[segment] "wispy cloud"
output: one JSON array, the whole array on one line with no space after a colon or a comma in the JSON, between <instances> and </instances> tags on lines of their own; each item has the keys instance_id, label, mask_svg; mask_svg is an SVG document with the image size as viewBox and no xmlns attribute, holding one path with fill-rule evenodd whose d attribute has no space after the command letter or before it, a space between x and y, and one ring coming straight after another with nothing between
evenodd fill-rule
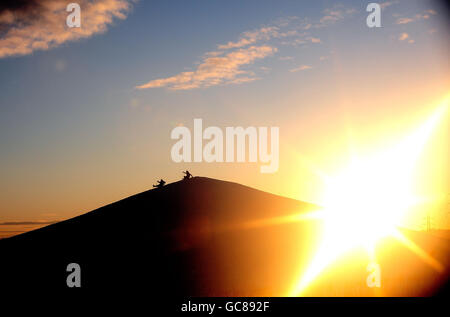
<instances>
[{"instance_id":1,"label":"wispy cloud","mask_svg":"<svg viewBox=\"0 0 450 317\"><path fill-rule=\"evenodd\" d=\"M82 23L80 28L67 28L66 21L67 16L66 7L69 2L54 0L41 1L35 0L23 0L15 3L10 1L5 5L0 5L0 58L11 56L30 54L37 50L47 50L58 46L66 42L90 37L95 34L105 32L108 26L116 19L125 19L131 8L131 2L127 0L99 0L95 1L83 0L75 1L81 6Z\"/></svg>"},{"instance_id":2,"label":"wispy cloud","mask_svg":"<svg viewBox=\"0 0 450 317\"><path fill-rule=\"evenodd\" d=\"M339 21L344 19L347 16L354 14L357 10L353 8L347 8L345 7L341 4L337 4L332 8L328 8L323 11L323 16L320 18L319 23L315 24L314 27L323 27L331 25Z\"/></svg>"},{"instance_id":3,"label":"wispy cloud","mask_svg":"<svg viewBox=\"0 0 450 317\"><path fill-rule=\"evenodd\" d=\"M271 56L278 51L277 47L269 43L270 40L276 38L284 38L297 35L297 30L286 30L281 29L289 22L287 19L278 21L275 25L266 26L250 31L244 32L237 41L230 41L225 44L221 44L217 45L217 50L205 53L200 63L194 71L182 72L176 75L152 80L144 84L136 86L135 89L159 88L164 87L174 90L184 90L209 87L222 84L239 84L251 82L260 79L252 71L243 69L246 66L252 64L256 61Z\"/></svg>"},{"instance_id":4,"label":"wispy cloud","mask_svg":"<svg viewBox=\"0 0 450 317\"><path fill-rule=\"evenodd\" d=\"M381 3L380 2L380 6L382 10L388 7L393 5L394 4L398 3L398 1L386 1Z\"/></svg>"},{"instance_id":5,"label":"wispy cloud","mask_svg":"<svg viewBox=\"0 0 450 317\"><path fill-rule=\"evenodd\" d=\"M426 20L430 18L432 16L430 15L435 15L437 14L436 11L432 10L426 10L422 13L420 13L415 15L411 17L401 17L397 18L396 23L397 24L401 25L402 24L406 24L422 20Z\"/></svg>"},{"instance_id":6,"label":"wispy cloud","mask_svg":"<svg viewBox=\"0 0 450 317\"><path fill-rule=\"evenodd\" d=\"M398 39L401 41L403 41L409 38L409 34L407 33L401 33Z\"/></svg>"},{"instance_id":7,"label":"wispy cloud","mask_svg":"<svg viewBox=\"0 0 450 317\"><path fill-rule=\"evenodd\" d=\"M409 34L404 32L405 33L401 33L398 38L399 41L406 41L410 44L416 43L415 42L414 40L410 38Z\"/></svg>"},{"instance_id":8,"label":"wispy cloud","mask_svg":"<svg viewBox=\"0 0 450 317\"><path fill-rule=\"evenodd\" d=\"M181 72L172 76L154 79L134 87L137 89L160 88L164 87L173 90L185 90L210 87L215 85L236 84L246 83L260 79L255 72L248 69L249 66L257 61L273 55L278 51L277 45L289 45L294 46L321 43L321 39L313 33L313 30L333 24L356 11L339 5L324 11L324 15L314 22L307 18L291 17L281 18L268 25L249 31L243 32L236 41L229 41L224 44L217 45L215 50L204 53L195 70ZM293 57L280 57L280 60L289 60Z\"/></svg>"},{"instance_id":9,"label":"wispy cloud","mask_svg":"<svg viewBox=\"0 0 450 317\"><path fill-rule=\"evenodd\" d=\"M290 72L297 72L307 70L312 68L311 66L307 65L301 65L301 66L291 69Z\"/></svg>"},{"instance_id":10,"label":"wispy cloud","mask_svg":"<svg viewBox=\"0 0 450 317\"><path fill-rule=\"evenodd\" d=\"M223 56L211 57L206 57L195 71L183 72L174 76L160 79L152 80L145 84L135 87L139 89L166 87L176 90L183 90L203 87L207 87L225 83L241 83L256 80L256 78L251 77L252 73L241 69L242 66L252 63L256 60L264 58L273 54L277 49L267 45L261 46L251 46L247 48L241 48L235 51L230 52Z\"/></svg>"},{"instance_id":11,"label":"wispy cloud","mask_svg":"<svg viewBox=\"0 0 450 317\"><path fill-rule=\"evenodd\" d=\"M259 29L252 31L244 32L240 39L235 42L229 42L226 44L217 45L219 50L225 50L235 48L240 48L254 43L260 40L268 40L271 38L276 37L283 36L283 34L279 32L279 27L273 26L263 27Z\"/></svg>"},{"instance_id":12,"label":"wispy cloud","mask_svg":"<svg viewBox=\"0 0 450 317\"><path fill-rule=\"evenodd\" d=\"M410 18L399 18L398 20L397 18L396 24L405 24L410 23L414 21L414 19Z\"/></svg>"}]
</instances>

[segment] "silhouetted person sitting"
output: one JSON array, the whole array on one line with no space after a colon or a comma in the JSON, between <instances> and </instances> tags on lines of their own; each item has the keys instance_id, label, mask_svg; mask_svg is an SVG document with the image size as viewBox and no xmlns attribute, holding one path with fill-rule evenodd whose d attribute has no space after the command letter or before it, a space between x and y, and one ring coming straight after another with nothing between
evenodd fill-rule
<instances>
[{"instance_id":1,"label":"silhouetted person sitting","mask_svg":"<svg viewBox=\"0 0 450 317\"><path fill-rule=\"evenodd\" d=\"M187 170L182 172L186 175L183 177L183 180L189 179L193 177L191 173Z\"/></svg>"},{"instance_id":2,"label":"silhouetted person sitting","mask_svg":"<svg viewBox=\"0 0 450 317\"><path fill-rule=\"evenodd\" d=\"M162 179L158 181L157 184L158 185L153 185L153 187L158 188L162 188L165 184L166 182Z\"/></svg>"}]
</instances>

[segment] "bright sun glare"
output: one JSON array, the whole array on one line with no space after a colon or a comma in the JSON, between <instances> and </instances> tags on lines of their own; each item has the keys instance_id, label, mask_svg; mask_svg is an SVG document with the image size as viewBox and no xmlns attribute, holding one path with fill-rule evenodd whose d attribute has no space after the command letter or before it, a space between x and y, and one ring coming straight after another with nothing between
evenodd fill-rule
<instances>
[{"instance_id":1,"label":"bright sun glare","mask_svg":"<svg viewBox=\"0 0 450 317\"><path fill-rule=\"evenodd\" d=\"M310 284L324 269L345 252L358 247L365 247L370 258L374 258L375 245L382 237L393 236L439 271L441 268L440 264L429 256L400 233L396 228L406 216L409 208L420 202L420 198L415 196L412 188L414 172L417 161L424 146L448 108L450 97L448 95L435 111L418 129L394 146L367 157L353 157L348 167L334 177L326 177L326 186L324 204L324 209L316 213L323 222L323 235L317 251L308 267L290 291L289 296L300 296Z\"/></svg>"}]
</instances>

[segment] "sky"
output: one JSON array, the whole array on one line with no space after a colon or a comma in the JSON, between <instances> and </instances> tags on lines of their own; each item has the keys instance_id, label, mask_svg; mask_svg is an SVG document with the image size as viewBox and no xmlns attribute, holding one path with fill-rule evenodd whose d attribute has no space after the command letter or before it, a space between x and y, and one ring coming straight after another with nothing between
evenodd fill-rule
<instances>
[{"instance_id":1,"label":"sky","mask_svg":"<svg viewBox=\"0 0 450 317\"><path fill-rule=\"evenodd\" d=\"M382 8L380 28L369 28L366 24L368 1L136 1L118 0L78 1L81 8L81 28L69 28L65 25L67 0L27 1L6 1L0 8L0 237L5 236L75 216L150 188L160 177L170 182L180 179L182 170L189 169L193 175L229 180L284 196L320 204L323 184L316 171L333 174L348 162L349 143L360 152L369 152L411 132L424 121L450 92L449 39L448 16L437 1L396 0L379 2ZM280 169L274 174L260 174L258 163L174 163L169 154L175 141L170 139L170 131L177 126L193 127L193 118L202 118L204 126L228 127L277 126L280 130ZM450 173L448 166L449 123L447 114L424 149L418 174L418 191L436 198L441 207L448 204ZM448 215L440 211L435 216L435 227L449 227ZM422 228L419 218L410 227Z\"/></svg>"}]
</instances>

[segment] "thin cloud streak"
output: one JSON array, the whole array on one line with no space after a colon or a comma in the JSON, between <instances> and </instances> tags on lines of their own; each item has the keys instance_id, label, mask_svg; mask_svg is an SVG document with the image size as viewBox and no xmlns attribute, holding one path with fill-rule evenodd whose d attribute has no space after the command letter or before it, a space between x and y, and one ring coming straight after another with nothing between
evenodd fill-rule
<instances>
[{"instance_id":1,"label":"thin cloud streak","mask_svg":"<svg viewBox=\"0 0 450 317\"><path fill-rule=\"evenodd\" d=\"M195 71L183 72L177 75L171 77L153 80L145 84L137 86L136 89L141 89L165 87L175 90L184 90L203 87L208 87L225 83L241 83L256 80L256 78L249 77L252 73L241 69L242 66L252 63L257 59L261 59L274 54L277 50L276 48L266 45L262 46L255 46L231 52L221 57L209 57L205 58Z\"/></svg>"},{"instance_id":2,"label":"thin cloud streak","mask_svg":"<svg viewBox=\"0 0 450 317\"><path fill-rule=\"evenodd\" d=\"M311 69L312 69L312 67L308 65L302 65L298 67L290 70L290 72L297 72L306 70Z\"/></svg>"},{"instance_id":3,"label":"thin cloud streak","mask_svg":"<svg viewBox=\"0 0 450 317\"><path fill-rule=\"evenodd\" d=\"M2 222L1 221L0 226L10 226L27 225L42 225L53 224L58 222L60 221L24 221L20 222Z\"/></svg>"},{"instance_id":4,"label":"thin cloud streak","mask_svg":"<svg viewBox=\"0 0 450 317\"><path fill-rule=\"evenodd\" d=\"M432 14L433 15L436 15L437 13L436 11L432 10L427 10L420 14L416 14L415 16L411 17L401 17L396 20L396 24L400 25L405 24L406 24L422 20L426 20L430 18Z\"/></svg>"},{"instance_id":5,"label":"thin cloud streak","mask_svg":"<svg viewBox=\"0 0 450 317\"><path fill-rule=\"evenodd\" d=\"M397 1L385 1L387 2L380 3L380 6L383 11L384 9L397 3L399 2Z\"/></svg>"}]
</instances>

